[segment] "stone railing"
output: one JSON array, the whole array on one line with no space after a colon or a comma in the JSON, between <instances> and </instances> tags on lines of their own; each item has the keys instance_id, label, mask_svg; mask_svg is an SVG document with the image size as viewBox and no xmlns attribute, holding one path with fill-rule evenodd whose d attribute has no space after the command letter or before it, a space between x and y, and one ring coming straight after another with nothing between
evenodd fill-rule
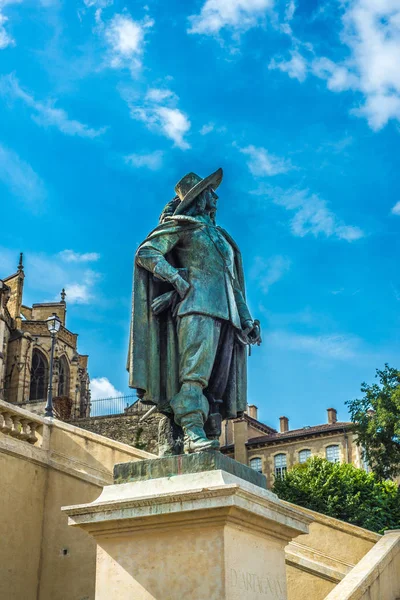
<instances>
[{"instance_id":1,"label":"stone railing","mask_svg":"<svg viewBox=\"0 0 400 600\"><path fill-rule=\"evenodd\" d=\"M400 596L400 530L387 530L385 534L375 545L353 568L331 592L323 600L398 600Z\"/></svg>"},{"instance_id":2,"label":"stone railing","mask_svg":"<svg viewBox=\"0 0 400 600\"><path fill-rule=\"evenodd\" d=\"M33 445L39 445L42 438L43 425L45 424L44 419L25 410L14 406L4 401L0 400L0 432L6 435Z\"/></svg>"}]
</instances>

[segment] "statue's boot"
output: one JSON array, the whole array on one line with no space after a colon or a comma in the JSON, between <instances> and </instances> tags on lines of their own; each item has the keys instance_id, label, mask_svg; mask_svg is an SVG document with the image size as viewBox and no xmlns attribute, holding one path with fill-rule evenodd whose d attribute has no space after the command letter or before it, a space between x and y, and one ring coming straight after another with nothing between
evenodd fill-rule
<instances>
[{"instance_id":1,"label":"statue's boot","mask_svg":"<svg viewBox=\"0 0 400 600\"><path fill-rule=\"evenodd\" d=\"M204 430L204 424L208 416L209 408L209 404L203 393L201 385L195 382L184 382L179 392L172 399L170 403L174 413L175 422L182 427L184 434L184 453L190 453L208 450L219 449L219 444L218 440L209 440Z\"/></svg>"},{"instance_id":2,"label":"statue's boot","mask_svg":"<svg viewBox=\"0 0 400 600\"><path fill-rule=\"evenodd\" d=\"M204 425L202 415L200 411L197 411L181 417L181 426L184 432L184 453L192 453L211 450L219 450L220 445L218 440L209 440L206 436L203 426Z\"/></svg>"}]
</instances>

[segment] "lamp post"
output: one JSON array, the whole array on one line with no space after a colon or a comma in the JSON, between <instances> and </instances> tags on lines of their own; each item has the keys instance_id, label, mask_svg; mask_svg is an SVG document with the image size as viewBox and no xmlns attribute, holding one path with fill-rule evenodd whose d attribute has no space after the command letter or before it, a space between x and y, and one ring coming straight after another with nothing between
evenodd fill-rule
<instances>
[{"instance_id":1,"label":"lamp post","mask_svg":"<svg viewBox=\"0 0 400 600\"><path fill-rule=\"evenodd\" d=\"M52 388L53 371L54 353L55 344L56 336L59 330L61 325L61 321L57 315L55 313L46 320L47 326L51 336L51 349L50 360L49 377L49 381L47 397L47 401L45 409L45 417L53 417Z\"/></svg>"}]
</instances>

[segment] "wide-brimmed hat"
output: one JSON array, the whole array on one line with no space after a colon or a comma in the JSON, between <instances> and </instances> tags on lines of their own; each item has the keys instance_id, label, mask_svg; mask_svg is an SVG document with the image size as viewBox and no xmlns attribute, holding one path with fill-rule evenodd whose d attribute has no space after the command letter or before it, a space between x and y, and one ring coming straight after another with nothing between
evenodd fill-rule
<instances>
[{"instance_id":1,"label":"wide-brimmed hat","mask_svg":"<svg viewBox=\"0 0 400 600\"><path fill-rule=\"evenodd\" d=\"M210 185L214 190L219 186L222 180L223 174L222 168L219 169L207 177L203 178L192 172L184 176L175 186L175 192L181 201L174 213L175 215L183 213L192 203L195 198Z\"/></svg>"}]
</instances>

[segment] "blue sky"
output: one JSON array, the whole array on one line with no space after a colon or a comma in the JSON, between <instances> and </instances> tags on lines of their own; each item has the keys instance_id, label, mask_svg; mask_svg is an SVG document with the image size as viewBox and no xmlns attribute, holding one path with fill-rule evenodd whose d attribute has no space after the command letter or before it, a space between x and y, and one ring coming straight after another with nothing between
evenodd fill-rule
<instances>
[{"instance_id":1,"label":"blue sky","mask_svg":"<svg viewBox=\"0 0 400 600\"><path fill-rule=\"evenodd\" d=\"M64 285L67 289L68 327L79 334L79 351L89 354L94 396L128 391L125 364L129 323L132 263L135 248L156 223L164 204L174 196L173 185L191 169L203 177L222 165L225 176L219 192L218 222L234 236L243 252L250 308L263 325L263 345L249 359L249 400L259 406L259 417L274 427L282 413L290 417L291 428L325 422L325 408L336 407L342 420L348 419L344 401L357 396L362 380L372 381L376 367L400 365L400 276L399 272L400 184L400 0L305 1L253 0L148 1L90 0L0 0L0 181L2 228L0 247L0 277L15 271L19 251L25 252L26 303L54 300Z\"/></svg>"}]
</instances>

